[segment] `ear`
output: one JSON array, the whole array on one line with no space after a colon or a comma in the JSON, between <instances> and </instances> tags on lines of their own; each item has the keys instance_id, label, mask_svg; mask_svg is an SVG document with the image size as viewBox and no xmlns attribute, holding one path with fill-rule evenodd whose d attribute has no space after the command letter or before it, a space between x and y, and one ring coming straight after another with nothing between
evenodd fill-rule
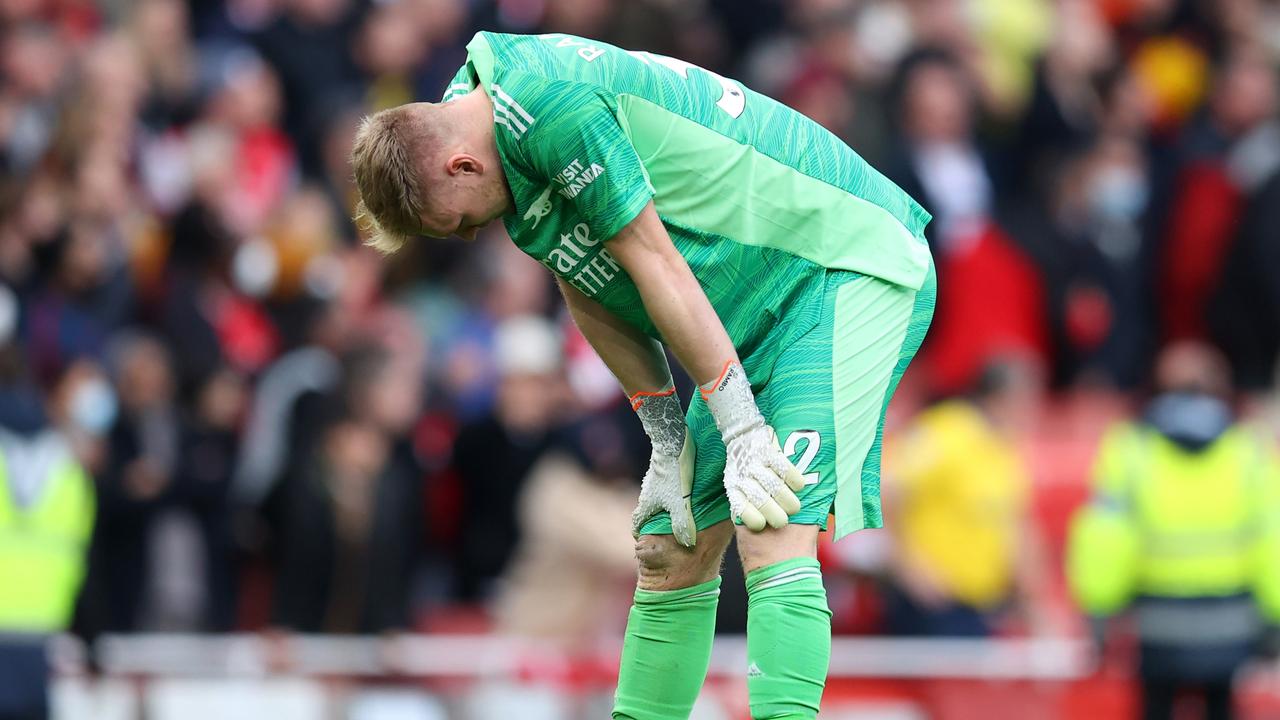
<instances>
[{"instance_id":1,"label":"ear","mask_svg":"<svg viewBox=\"0 0 1280 720\"><path fill-rule=\"evenodd\" d=\"M481 174L484 169L483 163L479 159L472 155L467 153L456 153L447 159L445 169L447 174L451 176L474 174Z\"/></svg>"}]
</instances>

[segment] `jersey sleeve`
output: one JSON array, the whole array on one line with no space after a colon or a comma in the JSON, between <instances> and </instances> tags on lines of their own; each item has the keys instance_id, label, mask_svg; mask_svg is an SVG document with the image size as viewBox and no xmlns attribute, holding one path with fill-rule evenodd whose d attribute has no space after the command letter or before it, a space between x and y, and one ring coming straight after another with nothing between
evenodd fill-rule
<instances>
[{"instance_id":1,"label":"jersey sleeve","mask_svg":"<svg viewBox=\"0 0 1280 720\"><path fill-rule=\"evenodd\" d=\"M446 87L440 102L448 102L458 98L470 92L476 84L468 64L464 63L454 75Z\"/></svg>"},{"instance_id":2,"label":"jersey sleeve","mask_svg":"<svg viewBox=\"0 0 1280 720\"><path fill-rule=\"evenodd\" d=\"M539 180L545 180L563 198L570 202L594 235L609 240L635 218L652 198L654 192L639 157L608 102L593 85L563 81L542 82L536 97L530 101L529 113L534 118L521 145L526 162ZM495 122L502 125L501 93L496 93Z\"/></svg>"}]
</instances>

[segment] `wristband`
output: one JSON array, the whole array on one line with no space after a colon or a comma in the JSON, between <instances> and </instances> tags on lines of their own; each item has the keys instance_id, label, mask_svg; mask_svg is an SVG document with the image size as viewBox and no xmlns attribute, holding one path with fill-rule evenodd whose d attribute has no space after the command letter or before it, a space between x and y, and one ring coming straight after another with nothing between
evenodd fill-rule
<instances>
[{"instance_id":1,"label":"wristband","mask_svg":"<svg viewBox=\"0 0 1280 720\"><path fill-rule=\"evenodd\" d=\"M755 426L763 423L763 418L758 409L748 380L741 363L735 360L726 361L723 371L717 379L699 387L700 391L722 435L726 441L743 433Z\"/></svg>"}]
</instances>

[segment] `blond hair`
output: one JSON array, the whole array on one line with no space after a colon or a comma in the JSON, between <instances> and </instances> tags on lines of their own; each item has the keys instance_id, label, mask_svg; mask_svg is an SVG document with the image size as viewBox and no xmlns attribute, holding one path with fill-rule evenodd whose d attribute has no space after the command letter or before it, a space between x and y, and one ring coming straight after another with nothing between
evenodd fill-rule
<instances>
[{"instance_id":1,"label":"blond hair","mask_svg":"<svg viewBox=\"0 0 1280 720\"><path fill-rule=\"evenodd\" d=\"M356 133L350 158L356 186L360 196L354 218L359 228L367 234L366 244L387 255L397 252L410 237L420 234L424 190L415 161L415 151L428 146L430 124L414 113L414 106L403 105L381 111L363 119Z\"/></svg>"}]
</instances>

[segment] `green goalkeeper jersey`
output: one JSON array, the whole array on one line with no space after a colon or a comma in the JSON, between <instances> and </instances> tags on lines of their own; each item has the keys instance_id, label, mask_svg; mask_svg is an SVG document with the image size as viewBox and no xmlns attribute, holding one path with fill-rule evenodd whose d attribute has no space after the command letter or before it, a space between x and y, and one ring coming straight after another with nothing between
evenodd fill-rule
<instances>
[{"instance_id":1,"label":"green goalkeeper jersey","mask_svg":"<svg viewBox=\"0 0 1280 720\"><path fill-rule=\"evenodd\" d=\"M445 91L445 102L483 85L493 104L496 142L517 210L503 219L514 244L584 293L651 336L661 339L645 312L636 287L607 250L607 242L652 200L675 246L688 263L744 360L762 347L772 330L784 316L792 340L817 322L826 269L855 271L918 290L924 282L930 260L921 235L931 215L835 136L805 116L730 79L675 59L563 34L531 36L481 32L468 44L468 59Z\"/></svg>"}]
</instances>

